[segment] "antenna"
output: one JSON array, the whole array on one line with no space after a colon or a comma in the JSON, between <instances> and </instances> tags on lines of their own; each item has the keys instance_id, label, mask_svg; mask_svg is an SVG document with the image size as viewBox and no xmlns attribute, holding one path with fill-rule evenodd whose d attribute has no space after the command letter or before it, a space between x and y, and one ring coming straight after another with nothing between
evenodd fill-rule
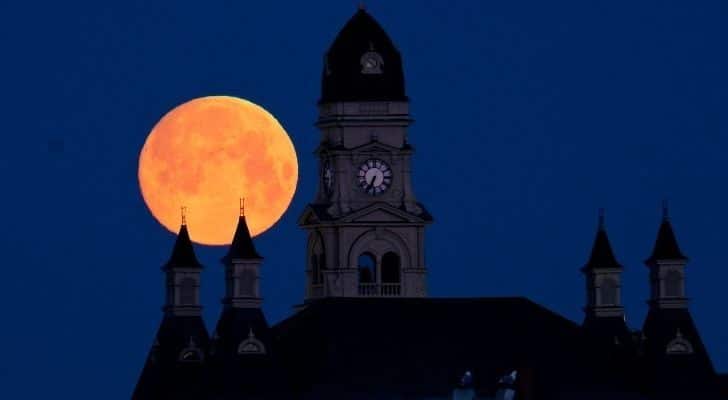
<instances>
[{"instance_id":1,"label":"antenna","mask_svg":"<svg viewBox=\"0 0 728 400\"><path fill-rule=\"evenodd\" d=\"M184 227L186 224L186 214L187 208L186 206L182 206L181 209L181 223Z\"/></svg>"}]
</instances>

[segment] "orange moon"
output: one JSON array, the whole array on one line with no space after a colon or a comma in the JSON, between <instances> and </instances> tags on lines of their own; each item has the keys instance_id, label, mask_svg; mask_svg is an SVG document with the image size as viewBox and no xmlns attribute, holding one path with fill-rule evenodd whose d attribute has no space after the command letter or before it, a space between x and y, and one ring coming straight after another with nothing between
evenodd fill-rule
<instances>
[{"instance_id":1,"label":"orange moon","mask_svg":"<svg viewBox=\"0 0 728 400\"><path fill-rule=\"evenodd\" d=\"M146 140L139 157L138 176L142 196L151 213L166 228L176 234L181 222L181 207L187 207L186 218L191 238L194 242L209 245L223 245L231 242L240 212L239 199L244 197L244 206L247 223L253 236L259 235L275 224L290 205L298 181L298 162L293 144L281 124L265 109L247 100L225 96L212 96L194 99L171 110L155 125Z\"/></svg>"}]
</instances>

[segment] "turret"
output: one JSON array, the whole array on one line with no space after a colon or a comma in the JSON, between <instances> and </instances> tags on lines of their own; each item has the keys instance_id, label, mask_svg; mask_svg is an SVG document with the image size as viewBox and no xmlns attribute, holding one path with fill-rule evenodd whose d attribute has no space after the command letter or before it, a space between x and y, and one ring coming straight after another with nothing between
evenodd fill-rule
<instances>
[{"instance_id":1,"label":"turret","mask_svg":"<svg viewBox=\"0 0 728 400\"><path fill-rule=\"evenodd\" d=\"M241 212L232 242L226 255L222 260L225 267L225 281L226 293L223 301L224 307L241 308L260 308L261 302L259 283L260 277L260 269L263 259L257 252L253 243L242 207Z\"/></svg>"},{"instance_id":2,"label":"turret","mask_svg":"<svg viewBox=\"0 0 728 400\"><path fill-rule=\"evenodd\" d=\"M643 328L642 352L644 357L642 370L651 391L659 393L665 398L701 398L701 393L713 391L715 382L715 372L695 324L689 311L685 285L685 269L688 259L682 252L676 239L666 205L664 205L662 219L652 253L645 263L649 269L650 290L649 309Z\"/></svg>"},{"instance_id":3,"label":"turret","mask_svg":"<svg viewBox=\"0 0 728 400\"><path fill-rule=\"evenodd\" d=\"M156 400L164 398L185 399L196 399L203 398L207 380L207 353L209 337L201 313L199 290L202 267L195 255L185 221L183 212L183 220L171 256L162 268L166 276L166 297L163 320L155 337L143 370L132 397L133 400Z\"/></svg>"},{"instance_id":4,"label":"turret","mask_svg":"<svg viewBox=\"0 0 728 400\"><path fill-rule=\"evenodd\" d=\"M605 227L604 212L600 211L598 228L590 256L587 263L581 269L586 278L587 303L585 308L586 316L585 324L597 319L609 319L624 320L624 310L621 299L621 278L623 267L617 261L612 249Z\"/></svg>"},{"instance_id":5,"label":"turret","mask_svg":"<svg viewBox=\"0 0 728 400\"><path fill-rule=\"evenodd\" d=\"M163 309L166 314L181 316L201 316L201 309L199 291L202 266L196 258L186 224L183 215L183 222L180 228L171 256L168 261L163 267L166 277L166 303Z\"/></svg>"},{"instance_id":6,"label":"turret","mask_svg":"<svg viewBox=\"0 0 728 400\"><path fill-rule=\"evenodd\" d=\"M645 262L650 272L650 285L651 291L649 304L651 308L665 309L669 308L686 309L688 305L685 286L685 268L688 261L679 248L669 217L666 205L663 209L663 217L658 232L656 241L651 255Z\"/></svg>"},{"instance_id":7,"label":"turret","mask_svg":"<svg viewBox=\"0 0 728 400\"><path fill-rule=\"evenodd\" d=\"M241 210L236 230L231 244L226 255L222 260L225 270L225 279L226 293L222 301L223 309L215 330L210 348L213 380L213 393L233 395L237 398L244 398L273 390L270 382L275 378L272 367L270 328L261 309L262 300L260 292L260 269L263 259L256 250L250 234L241 201Z\"/></svg>"}]
</instances>

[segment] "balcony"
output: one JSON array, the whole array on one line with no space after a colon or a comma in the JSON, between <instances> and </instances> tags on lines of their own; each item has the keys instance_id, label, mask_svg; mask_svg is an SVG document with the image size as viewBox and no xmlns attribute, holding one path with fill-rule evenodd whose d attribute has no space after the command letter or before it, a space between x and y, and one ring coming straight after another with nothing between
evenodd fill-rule
<instances>
[{"instance_id":1,"label":"balcony","mask_svg":"<svg viewBox=\"0 0 728 400\"><path fill-rule=\"evenodd\" d=\"M360 283L358 289L358 295L361 297L397 297L401 296L401 285L398 283Z\"/></svg>"}]
</instances>

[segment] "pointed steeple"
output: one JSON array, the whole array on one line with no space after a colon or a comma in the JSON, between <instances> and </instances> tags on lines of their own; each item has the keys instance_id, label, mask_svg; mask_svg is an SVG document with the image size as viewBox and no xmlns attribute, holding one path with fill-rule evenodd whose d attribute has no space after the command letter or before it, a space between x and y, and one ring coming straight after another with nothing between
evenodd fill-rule
<instances>
[{"instance_id":1,"label":"pointed steeple","mask_svg":"<svg viewBox=\"0 0 728 400\"><path fill-rule=\"evenodd\" d=\"M687 257L683 255L678 245L669 217L667 204L663 204L663 215L662 220L651 256L645 262L649 264L658 260L687 260Z\"/></svg>"},{"instance_id":2,"label":"pointed steeple","mask_svg":"<svg viewBox=\"0 0 728 400\"><path fill-rule=\"evenodd\" d=\"M588 270L608 268L616 268L621 269L622 267L617 261L615 257L609 240L606 232L604 220L604 210L601 208L599 215L599 221L597 233L595 238L590 257L587 263L584 265L583 270Z\"/></svg>"},{"instance_id":3,"label":"pointed steeple","mask_svg":"<svg viewBox=\"0 0 728 400\"><path fill-rule=\"evenodd\" d=\"M651 308L662 309L687 309L688 305L685 283L685 270L688 260L682 253L678 246L668 215L666 203L663 207L663 215L662 220L651 256L645 262L650 271L650 283L651 291L649 304Z\"/></svg>"},{"instance_id":4,"label":"pointed steeple","mask_svg":"<svg viewBox=\"0 0 728 400\"><path fill-rule=\"evenodd\" d=\"M188 232L183 207L182 223L170 258L163 268L164 270L175 268L202 268L202 266L196 258L190 237Z\"/></svg>"},{"instance_id":5,"label":"pointed steeple","mask_svg":"<svg viewBox=\"0 0 728 400\"><path fill-rule=\"evenodd\" d=\"M263 259L257 252L250 234L241 200L241 211L235 233L227 254L222 260L223 263L227 264L231 263L233 259Z\"/></svg>"},{"instance_id":6,"label":"pointed steeple","mask_svg":"<svg viewBox=\"0 0 728 400\"><path fill-rule=\"evenodd\" d=\"M225 296L222 300L223 306L222 312L215 329L214 354L211 359L212 365L212 385L228 396L224 398L261 398L257 395L270 389L275 376L272 370L272 361L267 352L271 349L272 334L261 308L262 302L260 287L262 257L256 252L246 221L241 199L240 216L235 234L228 253L222 260L225 268Z\"/></svg>"},{"instance_id":7,"label":"pointed steeple","mask_svg":"<svg viewBox=\"0 0 728 400\"><path fill-rule=\"evenodd\" d=\"M199 290L201 281L202 266L196 258L187 228L183 207L182 212L182 223L170 259L163 267L166 287L165 304L162 309L164 316L132 397L139 400L154 400L163 398L190 399L207 398L204 392L206 388L206 368L205 357L209 340L207 330L201 315L201 310Z\"/></svg>"}]
</instances>

